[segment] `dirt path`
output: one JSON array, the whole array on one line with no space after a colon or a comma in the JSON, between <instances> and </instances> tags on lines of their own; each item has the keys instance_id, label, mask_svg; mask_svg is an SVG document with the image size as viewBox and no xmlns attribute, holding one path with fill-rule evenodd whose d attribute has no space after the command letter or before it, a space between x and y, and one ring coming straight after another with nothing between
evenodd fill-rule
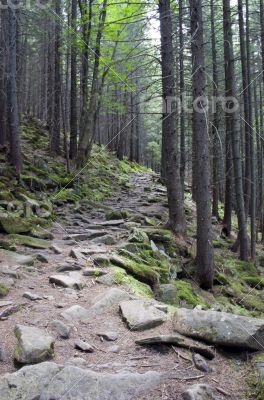
<instances>
[{"instance_id":1,"label":"dirt path","mask_svg":"<svg viewBox=\"0 0 264 400\"><path fill-rule=\"evenodd\" d=\"M251 366L243 360L243 354L231 354L215 351L215 359L209 363L214 371L209 374L202 373L193 366L190 351L163 346L152 348L145 348L135 345L135 339L151 334L169 333L173 330L170 321L158 327L142 332L131 332L121 318L118 305L113 305L104 313L96 315L87 323L65 321L61 313L73 305L78 305L87 309L93 304L96 297L105 293L112 287L117 287L114 283L110 286L98 283L97 278L90 276L82 277L86 285L80 290L60 287L49 282L49 277L55 273L60 266L73 266L83 269L99 267L96 258L100 255L109 256L126 243L129 233L130 223L125 223L106 221L105 217L106 207L119 212L125 210L136 215L143 222L145 217L159 217L164 222L167 218L165 202L165 194L163 188L158 184L155 176L146 174L131 175L131 187L123 190L97 208L85 209L81 207L77 210L69 205L57 208L58 222L53 225L51 232L54 236L53 243L61 249L61 254L56 254L50 250L35 250L23 247L17 249L34 256L39 253L47 257L49 263L36 262L34 267L26 267L18 269L19 279L14 279L14 284L8 296L3 300L24 306L5 320L0 321L1 341L4 346L7 357L5 361L0 363L0 373L15 371L13 357L16 341L13 330L16 324L35 326L45 330L56 338L54 362L64 364L67 359L76 358L75 363L100 372L136 371L143 373L150 371L168 371L172 370L184 372L186 377L202 376L192 380L169 380L159 388L141 397L141 399L181 399L180 395L188 385L205 382L223 389L231 396L219 395L219 399L245 400L249 397L245 394L245 378ZM66 340L59 338L51 327L52 320L60 320L72 327L70 338ZM74 344L77 339L85 340L95 348L94 353L87 353L76 350ZM100 339L97 333L110 331L117 335L117 340L113 342ZM40 295L44 299L32 301L23 297L25 291ZM86 240L75 242L74 235L88 232L91 237ZM112 268L100 268L107 274ZM77 259L69 255L74 249ZM130 292L126 286L122 286L123 290Z\"/></svg>"}]
</instances>

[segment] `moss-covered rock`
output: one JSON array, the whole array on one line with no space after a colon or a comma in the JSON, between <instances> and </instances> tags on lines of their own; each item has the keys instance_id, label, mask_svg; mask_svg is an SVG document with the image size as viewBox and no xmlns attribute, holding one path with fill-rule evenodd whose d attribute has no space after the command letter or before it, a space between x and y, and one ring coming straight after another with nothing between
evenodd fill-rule
<instances>
[{"instance_id":1,"label":"moss-covered rock","mask_svg":"<svg viewBox=\"0 0 264 400\"><path fill-rule=\"evenodd\" d=\"M150 228L144 228L144 232L149 236L149 238L155 242L167 243L171 241L173 239L173 235L171 231L163 228L148 227Z\"/></svg>"},{"instance_id":2,"label":"moss-covered rock","mask_svg":"<svg viewBox=\"0 0 264 400\"><path fill-rule=\"evenodd\" d=\"M5 214L0 214L0 226L4 232L12 234L19 233L27 233L31 230L32 226L32 222L30 218L25 218L7 213Z\"/></svg>"},{"instance_id":3,"label":"moss-covered rock","mask_svg":"<svg viewBox=\"0 0 264 400\"><path fill-rule=\"evenodd\" d=\"M149 239L147 234L143 231L137 228L134 228L131 234L128 239L129 242L149 244Z\"/></svg>"},{"instance_id":4,"label":"moss-covered rock","mask_svg":"<svg viewBox=\"0 0 264 400\"><path fill-rule=\"evenodd\" d=\"M17 243L15 244L23 245L34 248L41 249L45 249L49 248L51 244L49 241L42 239L35 238L28 236L16 234L12 234L8 235L8 237L10 240L11 241Z\"/></svg>"},{"instance_id":5,"label":"moss-covered rock","mask_svg":"<svg viewBox=\"0 0 264 400\"><path fill-rule=\"evenodd\" d=\"M2 282L0 282L0 298L6 296L9 292L9 288Z\"/></svg>"},{"instance_id":6,"label":"moss-covered rock","mask_svg":"<svg viewBox=\"0 0 264 400\"><path fill-rule=\"evenodd\" d=\"M248 276L243 278L244 282L245 282L251 287L258 289L263 289L264 287L264 277L258 276Z\"/></svg>"},{"instance_id":7,"label":"moss-covered rock","mask_svg":"<svg viewBox=\"0 0 264 400\"><path fill-rule=\"evenodd\" d=\"M105 216L106 220L116 220L123 219L123 216L121 211L117 210L110 210L106 212Z\"/></svg>"},{"instance_id":8,"label":"moss-covered rock","mask_svg":"<svg viewBox=\"0 0 264 400\"><path fill-rule=\"evenodd\" d=\"M153 293L149 285L146 284L139 281L132 276L128 275L125 270L119 267L114 267L113 279L115 283L122 284L128 287L132 292L134 294L139 297L148 298L153 298Z\"/></svg>"},{"instance_id":9,"label":"moss-covered rock","mask_svg":"<svg viewBox=\"0 0 264 400\"><path fill-rule=\"evenodd\" d=\"M148 265L143 263L138 263L135 261L126 257L117 255L113 255L110 259L111 263L126 270L128 272L133 276L142 282L147 284L151 286L152 289L156 289L158 287L159 281L159 274L155 271Z\"/></svg>"},{"instance_id":10,"label":"moss-covered rock","mask_svg":"<svg viewBox=\"0 0 264 400\"><path fill-rule=\"evenodd\" d=\"M203 300L198 297L193 291L192 287L190 283L182 280L179 280L174 283L177 293L177 297L182 301L183 301L189 305L195 306L203 304Z\"/></svg>"}]
</instances>

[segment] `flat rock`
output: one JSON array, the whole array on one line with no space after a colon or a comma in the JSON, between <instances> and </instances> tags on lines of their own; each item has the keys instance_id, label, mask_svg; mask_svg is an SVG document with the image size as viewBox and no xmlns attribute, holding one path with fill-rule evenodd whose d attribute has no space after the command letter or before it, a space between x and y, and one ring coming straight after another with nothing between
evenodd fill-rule
<instances>
[{"instance_id":1,"label":"flat rock","mask_svg":"<svg viewBox=\"0 0 264 400\"><path fill-rule=\"evenodd\" d=\"M97 225L104 226L119 226L123 224L124 222L124 220L123 219L119 219L117 220L113 220L105 221L98 223L97 224Z\"/></svg>"},{"instance_id":2,"label":"flat rock","mask_svg":"<svg viewBox=\"0 0 264 400\"><path fill-rule=\"evenodd\" d=\"M174 346L185 348L198 353L210 360L212 360L215 356L214 352L208 347L199 343L197 343L189 339L184 338L176 335L163 335L153 336L154 335L146 337L139 339L138 338L135 342L140 345L152 345L161 344L176 345Z\"/></svg>"},{"instance_id":3,"label":"flat rock","mask_svg":"<svg viewBox=\"0 0 264 400\"><path fill-rule=\"evenodd\" d=\"M28 236L17 234L9 234L8 237L10 239L17 244L24 245L28 247L39 249L48 249L50 246L50 242L46 240L42 239L34 238L30 236Z\"/></svg>"},{"instance_id":4,"label":"flat rock","mask_svg":"<svg viewBox=\"0 0 264 400\"><path fill-rule=\"evenodd\" d=\"M84 282L82 280L82 274L81 274L77 272L69 272L69 274L68 275L62 274L58 274L50 276L49 281L57 285L62 286L67 288L80 289L84 286Z\"/></svg>"},{"instance_id":5,"label":"flat rock","mask_svg":"<svg viewBox=\"0 0 264 400\"><path fill-rule=\"evenodd\" d=\"M216 395L216 391L212 386L205 384L197 384L192 386L183 393L182 394L182 399L185 400L217 400L221 397Z\"/></svg>"},{"instance_id":6,"label":"flat rock","mask_svg":"<svg viewBox=\"0 0 264 400\"><path fill-rule=\"evenodd\" d=\"M57 270L59 272L74 271L78 271L82 269L82 266L80 264L76 263L70 264L71 263L67 264L64 264L58 267Z\"/></svg>"},{"instance_id":7,"label":"flat rock","mask_svg":"<svg viewBox=\"0 0 264 400\"><path fill-rule=\"evenodd\" d=\"M236 315L227 313L208 310L201 310L177 309L173 319L174 329L183 335L203 340L215 344L223 346L240 348L252 350L263 350L264 342L264 320Z\"/></svg>"},{"instance_id":8,"label":"flat rock","mask_svg":"<svg viewBox=\"0 0 264 400\"><path fill-rule=\"evenodd\" d=\"M0 308L12 305L14 303L11 301L0 301Z\"/></svg>"},{"instance_id":9,"label":"flat rock","mask_svg":"<svg viewBox=\"0 0 264 400\"><path fill-rule=\"evenodd\" d=\"M29 292L25 292L23 295L23 297L28 299L32 301L42 300L43 298L43 296L33 293Z\"/></svg>"},{"instance_id":10,"label":"flat rock","mask_svg":"<svg viewBox=\"0 0 264 400\"><path fill-rule=\"evenodd\" d=\"M166 375L158 372L152 371L143 374L123 371L114 374L108 373L102 373L84 369L84 365L80 368L67 362L64 367L51 362L44 362L40 364L22 367L19 371L0 376L0 396L1 400L52 400L56 399L71 400L132 400L158 387L168 379Z\"/></svg>"},{"instance_id":11,"label":"flat rock","mask_svg":"<svg viewBox=\"0 0 264 400\"><path fill-rule=\"evenodd\" d=\"M81 351L90 353L94 352L94 350L93 346L86 342L81 340L77 340L74 345L76 349L81 350Z\"/></svg>"},{"instance_id":12,"label":"flat rock","mask_svg":"<svg viewBox=\"0 0 264 400\"><path fill-rule=\"evenodd\" d=\"M75 241L85 241L85 240L97 238L105 235L109 232L106 231L101 229L102 230L86 230L85 232L73 234L70 235L65 237L64 239L66 240L71 239Z\"/></svg>"},{"instance_id":13,"label":"flat rock","mask_svg":"<svg viewBox=\"0 0 264 400\"><path fill-rule=\"evenodd\" d=\"M114 305L118 304L123 301L130 299L130 295L124 291L120 289L116 288L111 288L106 292L98 296L94 300L94 304L88 309L85 308L78 305L74 305L62 313L62 316L66 319L70 321L74 321L78 320L87 321L87 322L92 318L97 315L103 314L105 312Z\"/></svg>"},{"instance_id":14,"label":"flat rock","mask_svg":"<svg viewBox=\"0 0 264 400\"><path fill-rule=\"evenodd\" d=\"M6 307L5 309L1 310L0 314L0 318L6 318L15 313L19 311L20 309L24 304L13 304L11 305Z\"/></svg>"},{"instance_id":15,"label":"flat rock","mask_svg":"<svg viewBox=\"0 0 264 400\"><path fill-rule=\"evenodd\" d=\"M0 258L2 262L7 264L10 266L22 265L26 265L30 266L34 265L34 261L33 257L6 250L2 249L0 249Z\"/></svg>"},{"instance_id":16,"label":"flat rock","mask_svg":"<svg viewBox=\"0 0 264 400\"><path fill-rule=\"evenodd\" d=\"M101 237L98 237L94 239L93 238L93 243L100 244L104 244L108 246L114 245L116 244L116 240L112 235L108 234L105 235Z\"/></svg>"},{"instance_id":17,"label":"flat rock","mask_svg":"<svg viewBox=\"0 0 264 400\"><path fill-rule=\"evenodd\" d=\"M68 339L70 337L71 327L68 326L61 321L59 320L53 320L50 325L51 329L53 329L58 335L60 337L64 339Z\"/></svg>"},{"instance_id":18,"label":"flat rock","mask_svg":"<svg viewBox=\"0 0 264 400\"><path fill-rule=\"evenodd\" d=\"M39 328L19 325L17 325L14 330L15 335L18 341L14 356L15 360L23 364L39 363L44 361L54 356L54 339L44 331Z\"/></svg>"},{"instance_id":19,"label":"flat rock","mask_svg":"<svg viewBox=\"0 0 264 400\"><path fill-rule=\"evenodd\" d=\"M156 308L151 304L143 300L131 300L129 301L125 301L120 304L120 309L123 317L132 331L143 330L150 329L159 325L165 322L167 318L166 317L165 313L161 311Z\"/></svg>"}]
</instances>

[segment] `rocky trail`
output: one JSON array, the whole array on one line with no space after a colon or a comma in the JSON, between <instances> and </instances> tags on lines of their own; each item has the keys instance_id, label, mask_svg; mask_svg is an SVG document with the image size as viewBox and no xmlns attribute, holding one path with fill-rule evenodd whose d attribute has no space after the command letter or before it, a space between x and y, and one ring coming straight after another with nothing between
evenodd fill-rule
<instances>
[{"instance_id":1,"label":"rocky trail","mask_svg":"<svg viewBox=\"0 0 264 400\"><path fill-rule=\"evenodd\" d=\"M209 321L216 333L214 337L202 334L204 315L199 318L199 309L186 317L183 312L173 316L170 307L166 304L150 298L140 296L140 292L156 291L157 283L153 277L133 269L130 264L124 265L123 254L131 254L137 243L144 242L146 233L142 233L141 228L148 232L152 249L166 256L163 243L157 232L151 228L152 218L166 224L167 214L165 191L154 174L139 173L131 175L130 184L97 208L58 203L56 211L58 218L46 235L47 239L36 240L32 243L18 244L17 253L4 253L0 264L1 274L5 283L11 287L9 294L0 300L0 400L7 400L57 400L61 399L90 400L138 399L145 400L186 399L192 400L219 399L245 400L250 399L246 379L253 369L248 350L260 350L262 346L264 324L256 319L250 323L251 331L243 334L237 333L232 321L225 322L224 313L221 313L222 323L217 316ZM129 276L124 270L137 277L141 276L143 282L134 290ZM234 318L240 326L250 322L245 316L241 320ZM232 351L216 347L217 343L232 346ZM187 337L207 338L207 344ZM234 347L241 347L243 350L234 351ZM196 327L190 326L198 318ZM134 214L133 220L126 217Z\"/></svg>"}]
</instances>

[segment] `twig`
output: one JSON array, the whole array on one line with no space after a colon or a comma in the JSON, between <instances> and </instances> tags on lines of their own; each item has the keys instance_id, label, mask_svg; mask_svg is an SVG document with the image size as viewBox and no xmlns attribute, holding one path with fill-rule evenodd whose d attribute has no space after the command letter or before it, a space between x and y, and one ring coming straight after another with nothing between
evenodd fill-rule
<instances>
[{"instance_id":1,"label":"twig","mask_svg":"<svg viewBox=\"0 0 264 400\"><path fill-rule=\"evenodd\" d=\"M222 394L227 396L231 396L231 394L227 392L223 389L219 387L216 387L216 390Z\"/></svg>"}]
</instances>

